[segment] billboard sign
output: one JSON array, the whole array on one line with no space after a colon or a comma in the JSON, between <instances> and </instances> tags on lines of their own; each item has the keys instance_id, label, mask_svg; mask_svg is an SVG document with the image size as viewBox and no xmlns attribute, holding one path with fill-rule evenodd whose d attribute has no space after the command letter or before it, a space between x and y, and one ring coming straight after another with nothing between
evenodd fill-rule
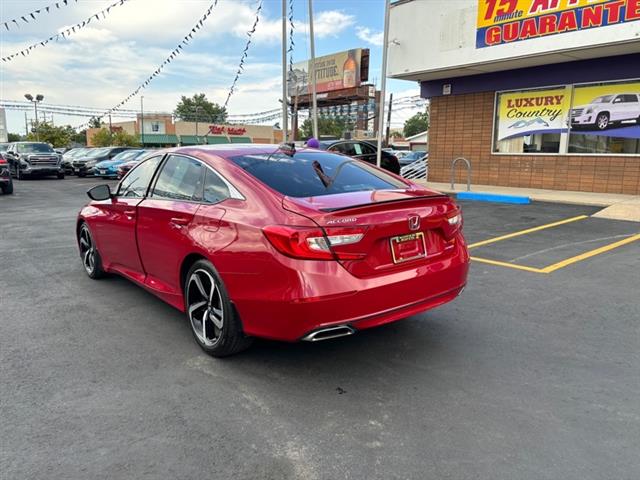
<instances>
[{"instance_id":1,"label":"billboard sign","mask_svg":"<svg viewBox=\"0 0 640 480\"><path fill-rule=\"evenodd\" d=\"M514 92L500 94L496 113L498 118L497 140L500 141L515 137L519 137L542 133L560 133L567 130L566 122L570 101L570 90L565 88L544 90Z\"/></svg>"},{"instance_id":2,"label":"billboard sign","mask_svg":"<svg viewBox=\"0 0 640 480\"><path fill-rule=\"evenodd\" d=\"M635 82L599 85L578 86L574 87L571 115L572 135L593 135L622 138L640 139L640 81Z\"/></svg>"},{"instance_id":3,"label":"billboard sign","mask_svg":"<svg viewBox=\"0 0 640 480\"><path fill-rule=\"evenodd\" d=\"M350 50L315 58L316 92L326 92L361 86L361 81L366 81L368 74L362 72L362 67L363 49ZM309 75L311 60L295 63L289 73L288 87L290 96L301 95L311 93L311 85L309 81Z\"/></svg>"},{"instance_id":4,"label":"billboard sign","mask_svg":"<svg viewBox=\"0 0 640 480\"><path fill-rule=\"evenodd\" d=\"M640 21L640 0L478 0L476 39L476 48L482 48L563 33L584 30L635 21Z\"/></svg>"}]
</instances>

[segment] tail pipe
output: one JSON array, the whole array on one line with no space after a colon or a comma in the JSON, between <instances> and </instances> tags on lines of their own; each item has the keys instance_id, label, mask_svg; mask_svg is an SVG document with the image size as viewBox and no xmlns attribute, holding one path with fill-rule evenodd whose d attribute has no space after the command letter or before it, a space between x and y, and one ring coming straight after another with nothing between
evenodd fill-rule
<instances>
[{"instance_id":1,"label":"tail pipe","mask_svg":"<svg viewBox=\"0 0 640 480\"><path fill-rule=\"evenodd\" d=\"M347 336L353 335L355 333L355 329L347 325L338 326L320 329L310 333L302 338L303 341L315 342L319 341L332 339Z\"/></svg>"}]
</instances>

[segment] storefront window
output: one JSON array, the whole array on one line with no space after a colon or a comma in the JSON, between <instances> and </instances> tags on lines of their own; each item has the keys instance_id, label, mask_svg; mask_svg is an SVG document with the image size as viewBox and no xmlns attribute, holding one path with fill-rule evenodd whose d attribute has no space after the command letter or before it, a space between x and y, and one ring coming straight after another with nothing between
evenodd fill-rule
<instances>
[{"instance_id":1,"label":"storefront window","mask_svg":"<svg viewBox=\"0 0 640 480\"><path fill-rule=\"evenodd\" d=\"M496 100L493 153L590 154L640 154L640 80L623 82L612 82L584 85L573 85L551 88L498 93Z\"/></svg>"},{"instance_id":2,"label":"storefront window","mask_svg":"<svg viewBox=\"0 0 640 480\"><path fill-rule=\"evenodd\" d=\"M570 89L563 87L558 88L499 93L497 99L494 138L494 153L560 153L567 129L568 106L570 102Z\"/></svg>"},{"instance_id":3,"label":"storefront window","mask_svg":"<svg viewBox=\"0 0 640 480\"><path fill-rule=\"evenodd\" d=\"M569 153L640 154L640 82L631 82L605 83L578 86L574 86L571 114L571 129L568 148Z\"/></svg>"}]
</instances>

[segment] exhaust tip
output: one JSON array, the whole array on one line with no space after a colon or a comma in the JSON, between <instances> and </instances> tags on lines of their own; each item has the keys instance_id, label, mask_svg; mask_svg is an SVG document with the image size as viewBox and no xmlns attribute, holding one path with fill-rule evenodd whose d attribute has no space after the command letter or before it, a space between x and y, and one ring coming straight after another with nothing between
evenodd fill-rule
<instances>
[{"instance_id":1,"label":"exhaust tip","mask_svg":"<svg viewBox=\"0 0 640 480\"><path fill-rule=\"evenodd\" d=\"M333 339L336 338L353 335L356 331L352 327L345 325L340 326L325 328L317 330L307 335L302 338L303 341L314 342Z\"/></svg>"}]
</instances>

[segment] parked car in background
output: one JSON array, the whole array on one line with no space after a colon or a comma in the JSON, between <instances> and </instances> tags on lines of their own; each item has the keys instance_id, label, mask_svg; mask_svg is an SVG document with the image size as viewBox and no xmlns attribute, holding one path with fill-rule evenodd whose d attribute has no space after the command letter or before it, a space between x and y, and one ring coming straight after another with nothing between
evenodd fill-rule
<instances>
[{"instance_id":1,"label":"parked car in background","mask_svg":"<svg viewBox=\"0 0 640 480\"><path fill-rule=\"evenodd\" d=\"M107 179L108 178L118 178L118 167L124 163L138 159L140 159L149 152L143 149L133 149L124 151L114 156L111 160L107 160L97 163L94 169L94 175Z\"/></svg>"},{"instance_id":2,"label":"parked car in background","mask_svg":"<svg viewBox=\"0 0 640 480\"><path fill-rule=\"evenodd\" d=\"M5 194L13 194L13 183L12 178L9 167L9 164L5 157L4 152L0 151L0 190Z\"/></svg>"},{"instance_id":3,"label":"parked car in background","mask_svg":"<svg viewBox=\"0 0 640 480\"><path fill-rule=\"evenodd\" d=\"M332 152L340 153L365 162L375 165L377 161L377 146L367 141L355 140L323 140L319 142L321 150L326 150ZM381 162L381 167L393 173L400 174L400 165L396 156L382 149Z\"/></svg>"},{"instance_id":4,"label":"parked car in background","mask_svg":"<svg viewBox=\"0 0 640 480\"><path fill-rule=\"evenodd\" d=\"M9 164L12 175L19 179L28 176L47 176L54 175L63 180L65 176L64 168L62 164L62 156L53 150L50 144L42 142L15 142L10 144L4 155Z\"/></svg>"},{"instance_id":5,"label":"parked car in background","mask_svg":"<svg viewBox=\"0 0 640 480\"><path fill-rule=\"evenodd\" d=\"M117 179L121 179L134 167L144 158L144 155L133 160L128 161L118 166L117 171Z\"/></svg>"},{"instance_id":6,"label":"parked car in background","mask_svg":"<svg viewBox=\"0 0 640 480\"><path fill-rule=\"evenodd\" d=\"M99 148L95 148L73 160L72 165L73 165L74 173L80 177L84 177L88 175L94 175L94 168L97 163L111 159L123 151L132 149L132 147L101 147Z\"/></svg>"},{"instance_id":7,"label":"parked car in background","mask_svg":"<svg viewBox=\"0 0 640 480\"><path fill-rule=\"evenodd\" d=\"M399 162L401 166L409 165L410 164L425 157L428 154L424 151L408 151L403 155L399 157Z\"/></svg>"},{"instance_id":8,"label":"parked car in background","mask_svg":"<svg viewBox=\"0 0 640 480\"><path fill-rule=\"evenodd\" d=\"M85 155L92 149L89 147L80 147L74 148L69 150L63 154L63 165L66 174L74 174L72 163L74 159L78 158L83 155Z\"/></svg>"},{"instance_id":9,"label":"parked car in background","mask_svg":"<svg viewBox=\"0 0 640 480\"><path fill-rule=\"evenodd\" d=\"M109 272L121 274L185 313L196 343L206 352L217 357L233 354L249 346L252 336L287 341L320 341L350 335L357 331L393 322L454 300L466 285L469 257L462 233L462 212L451 198L369 165L334 153L312 149L295 150L288 146L250 144L180 148L150 154L128 173L113 193L108 184L95 186L87 193L92 200L79 214L75 230L80 257L87 275L94 280Z\"/></svg>"}]
</instances>

